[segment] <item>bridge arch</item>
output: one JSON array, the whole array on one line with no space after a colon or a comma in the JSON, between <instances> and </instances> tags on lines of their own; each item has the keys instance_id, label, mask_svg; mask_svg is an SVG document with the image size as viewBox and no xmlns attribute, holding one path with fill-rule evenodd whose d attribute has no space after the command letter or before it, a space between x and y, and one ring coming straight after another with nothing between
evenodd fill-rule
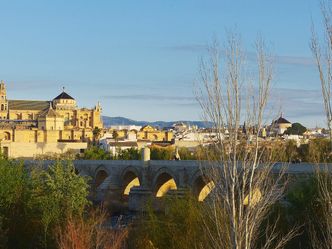
<instances>
[{"instance_id":1,"label":"bridge arch","mask_svg":"<svg viewBox=\"0 0 332 249\"><path fill-rule=\"evenodd\" d=\"M153 192L154 196L158 198L162 197L170 190L176 190L177 188L177 182L178 182L175 176L175 174L166 168L163 168L159 170L156 175L153 182Z\"/></svg>"},{"instance_id":2,"label":"bridge arch","mask_svg":"<svg viewBox=\"0 0 332 249\"><path fill-rule=\"evenodd\" d=\"M204 201L214 188L215 186L214 182L205 174L202 172L197 172L194 176L192 182L191 187L192 185L192 192L199 202L200 201Z\"/></svg>"},{"instance_id":3,"label":"bridge arch","mask_svg":"<svg viewBox=\"0 0 332 249\"><path fill-rule=\"evenodd\" d=\"M136 186L140 186L142 180L141 179L141 175L137 169L135 167L129 166L123 172L121 177L122 181L122 194L126 196L128 196L131 188Z\"/></svg>"},{"instance_id":4,"label":"bridge arch","mask_svg":"<svg viewBox=\"0 0 332 249\"><path fill-rule=\"evenodd\" d=\"M95 184L94 184L97 189L104 181L109 175L108 171L103 167L98 167L96 171L95 178L94 177L95 181Z\"/></svg>"}]
</instances>

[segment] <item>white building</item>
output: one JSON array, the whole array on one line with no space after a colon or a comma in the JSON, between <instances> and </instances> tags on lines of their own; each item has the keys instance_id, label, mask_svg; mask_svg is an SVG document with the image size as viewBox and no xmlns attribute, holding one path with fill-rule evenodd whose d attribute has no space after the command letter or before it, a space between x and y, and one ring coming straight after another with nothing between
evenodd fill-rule
<instances>
[{"instance_id":1,"label":"white building","mask_svg":"<svg viewBox=\"0 0 332 249\"><path fill-rule=\"evenodd\" d=\"M110 127L111 129L118 130L129 130L127 131L133 130L140 131L142 127L143 126L131 125L114 125Z\"/></svg>"},{"instance_id":2,"label":"white building","mask_svg":"<svg viewBox=\"0 0 332 249\"><path fill-rule=\"evenodd\" d=\"M111 141L113 142L109 142L107 151L108 151L113 155L117 155L120 151L132 148L138 149L138 143L134 141Z\"/></svg>"}]
</instances>

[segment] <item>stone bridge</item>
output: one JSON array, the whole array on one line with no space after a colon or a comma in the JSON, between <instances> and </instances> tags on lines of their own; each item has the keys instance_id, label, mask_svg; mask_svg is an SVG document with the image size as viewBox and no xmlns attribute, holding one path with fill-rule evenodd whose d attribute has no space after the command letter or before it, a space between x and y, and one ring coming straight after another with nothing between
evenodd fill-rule
<instances>
[{"instance_id":1,"label":"stone bridge","mask_svg":"<svg viewBox=\"0 0 332 249\"><path fill-rule=\"evenodd\" d=\"M166 195L183 195L189 191L195 195L199 201L203 201L207 196L214 186L213 182L208 180L208 178L204 172L209 167L209 163L204 161L196 161L186 160L182 161L168 160L77 160L73 162L77 171L80 175L89 177L91 186L91 199L96 202L103 202L105 206L110 207L114 210L119 210L125 208L135 211L143 210L150 199L156 202ZM290 164L286 173L300 175L311 173L313 172L313 165L302 163L300 164ZM276 163L273 170L278 172L282 164Z\"/></svg>"},{"instance_id":2,"label":"stone bridge","mask_svg":"<svg viewBox=\"0 0 332 249\"><path fill-rule=\"evenodd\" d=\"M208 180L208 176L204 173L209 167L209 163L205 161L196 161L186 160L182 161L168 160L105 160L101 161L91 160L79 160L74 162L75 167L81 175L90 177L95 195L92 197L96 201L104 201L106 205L117 208L129 207L129 210L138 211L144 209L148 200L157 200L166 195L183 195L189 191L200 201L203 201L208 195L214 186L213 182ZM289 164L286 173L298 176L300 175L313 173L313 164L300 163L302 164ZM282 163L275 163L273 171L278 172L282 166Z\"/></svg>"},{"instance_id":3,"label":"stone bridge","mask_svg":"<svg viewBox=\"0 0 332 249\"><path fill-rule=\"evenodd\" d=\"M75 167L81 176L90 176L94 194L93 199L96 201L104 201L106 205L114 207L120 207L127 204L130 210L143 210L148 200L161 198L166 195L176 194L180 195L185 194L188 190L195 194L199 200L204 200L212 186L207 180L202 169L200 161L178 161L162 160L158 161L120 160L94 161L84 160L74 161Z\"/></svg>"}]
</instances>

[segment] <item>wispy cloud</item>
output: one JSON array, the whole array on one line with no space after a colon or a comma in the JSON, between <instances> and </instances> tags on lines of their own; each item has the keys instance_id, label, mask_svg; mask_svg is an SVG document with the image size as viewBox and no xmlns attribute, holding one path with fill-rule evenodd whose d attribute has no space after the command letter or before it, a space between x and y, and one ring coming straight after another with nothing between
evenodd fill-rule
<instances>
[{"instance_id":1,"label":"wispy cloud","mask_svg":"<svg viewBox=\"0 0 332 249\"><path fill-rule=\"evenodd\" d=\"M195 110L199 111L200 109L200 105L197 101L193 101L191 102L184 103L178 102L167 103L165 102L159 102L155 105L163 106L164 108L165 106L170 107L175 107L173 108L182 107L187 108L187 107L191 108L195 108Z\"/></svg>"},{"instance_id":2,"label":"wispy cloud","mask_svg":"<svg viewBox=\"0 0 332 249\"><path fill-rule=\"evenodd\" d=\"M127 100L134 100L149 101L153 100L158 101L182 101L180 102L187 101L192 101L196 99L194 97L186 96L178 96L168 95L170 96L165 95L161 95L143 94L129 94L127 95L107 95L103 96L104 99L108 99Z\"/></svg>"},{"instance_id":3,"label":"wispy cloud","mask_svg":"<svg viewBox=\"0 0 332 249\"><path fill-rule=\"evenodd\" d=\"M163 49L175 51L192 52L201 52L199 53L207 52L208 50L208 45L198 44L184 44L182 45L174 45L166 46L162 47Z\"/></svg>"},{"instance_id":4,"label":"wispy cloud","mask_svg":"<svg viewBox=\"0 0 332 249\"><path fill-rule=\"evenodd\" d=\"M312 119L311 123L317 122L324 122L324 111L322 102L321 91L317 90L295 89L279 88L275 88L271 90L271 95L269 107L271 109L279 109L283 112L285 116L291 119ZM296 122L298 120L289 120L292 122Z\"/></svg>"},{"instance_id":5,"label":"wispy cloud","mask_svg":"<svg viewBox=\"0 0 332 249\"><path fill-rule=\"evenodd\" d=\"M273 55L273 53L271 58L270 56L270 60L278 64L288 65L303 66L311 66L315 65L315 61L312 57L302 56L282 55ZM246 51L246 56L249 61L256 61L257 57L256 58L256 53L252 51L248 51L247 53Z\"/></svg>"},{"instance_id":6,"label":"wispy cloud","mask_svg":"<svg viewBox=\"0 0 332 249\"><path fill-rule=\"evenodd\" d=\"M304 56L281 55L280 55L275 55L273 59L274 60L279 64L295 65L310 66L315 65L315 61L312 57ZM164 49L171 50L177 52L189 52L200 53L202 54L207 52L209 47L207 44L183 44L179 45L173 45L161 47ZM255 52L251 51L246 51L246 55L249 60L256 60L256 56ZM220 52L223 53L223 50Z\"/></svg>"},{"instance_id":7,"label":"wispy cloud","mask_svg":"<svg viewBox=\"0 0 332 249\"><path fill-rule=\"evenodd\" d=\"M317 89L312 90L310 89L304 89L284 88L277 88L277 87L271 89L271 94L272 98L280 98L284 100L304 100L317 101L321 102L321 91Z\"/></svg>"},{"instance_id":8,"label":"wispy cloud","mask_svg":"<svg viewBox=\"0 0 332 249\"><path fill-rule=\"evenodd\" d=\"M278 55L274 58L276 58L276 62L282 64L299 65L310 66L315 65L315 61L314 59L310 57L294 56L288 56Z\"/></svg>"}]
</instances>

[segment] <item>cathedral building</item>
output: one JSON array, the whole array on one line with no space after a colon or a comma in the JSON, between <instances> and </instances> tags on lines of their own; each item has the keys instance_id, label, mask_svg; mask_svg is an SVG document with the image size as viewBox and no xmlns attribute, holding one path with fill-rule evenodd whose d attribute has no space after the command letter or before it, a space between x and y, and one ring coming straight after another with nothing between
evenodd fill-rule
<instances>
[{"instance_id":1,"label":"cathedral building","mask_svg":"<svg viewBox=\"0 0 332 249\"><path fill-rule=\"evenodd\" d=\"M3 153L10 157L33 157L40 154L51 153L62 153L71 150L81 152L87 147L87 143L94 139L94 130L97 128L102 129L103 125L101 119L101 107L99 103L93 108L89 109L85 108L78 108L76 100L64 91L53 99L48 101L24 100L13 100L7 99L6 87L5 83L1 80L0 87L0 147Z\"/></svg>"}]
</instances>

